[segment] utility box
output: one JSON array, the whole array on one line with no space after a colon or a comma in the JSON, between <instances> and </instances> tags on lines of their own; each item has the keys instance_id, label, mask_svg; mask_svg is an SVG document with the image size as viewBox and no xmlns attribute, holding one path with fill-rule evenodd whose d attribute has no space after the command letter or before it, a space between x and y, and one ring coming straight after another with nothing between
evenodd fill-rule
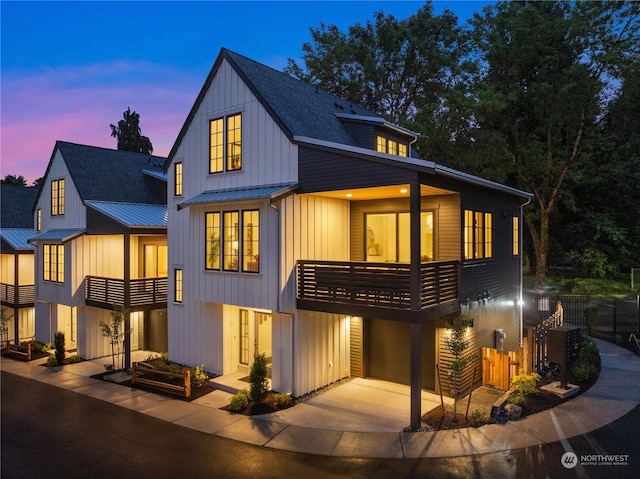
<instances>
[{"instance_id":1,"label":"utility box","mask_svg":"<svg viewBox=\"0 0 640 479\"><path fill-rule=\"evenodd\" d=\"M495 332L495 349L499 351L504 351L504 341L506 338L506 334L503 329L496 329Z\"/></svg>"},{"instance_id":2,"label":"utility box","mask_svg":"<svg viewBox=\"0 0 640 479\"><path fill-rule=\"evenodd\" d=\"M561 387L566 388L567 384L566 372L568 368L577 358L579 353L580 337L580 328L569 326L562 326L550 329L548 334L547 357L549 363L555 363L559 365L561 377Z\"/></svg>"}]
</instances>

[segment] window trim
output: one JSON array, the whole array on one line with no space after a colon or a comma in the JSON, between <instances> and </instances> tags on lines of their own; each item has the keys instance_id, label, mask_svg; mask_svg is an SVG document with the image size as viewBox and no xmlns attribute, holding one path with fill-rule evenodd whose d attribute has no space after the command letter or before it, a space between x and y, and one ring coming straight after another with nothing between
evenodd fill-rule
<instances>
[{"instance_id":1,"label":"window trim","mask_svg":"<svg viewBox=\"0 0 640 479\"><path fill-rule=\"evenodd\" d=\"M65 269L64 266L64 244L56 243L45 243L43 246L43 281L51 283L64 284ZM51 252L55 250L55 255Z\"/></svg>"},{"instance_id":2,"label":"window trim","mask_svg":"<svg viewBox=\"0 0 640 479\"><path fill-rule=\"evenodd\" d=\"M493 213L479 210L464 209L463 224L463 255L464 261L480 260L493 258L494 235L493 224Z\"/></svg>"},{"instance_id":3,"label":"window trim","mask_svg":"<svg viewBox=\"0 0 640 479\"><path fill-rule=\"evenodd\" d=\"M38 208L36 214L36 230L37 232L41 232L42 228L42 209L40 208Z\"/></svg>"},{"instance_id":4,"label":"window trim","mask_svg":"<svg viewBox=\"0 0 640 479\"><path fill-rule=\"evenodd\" d=\"M232 113L209 119L209 159L208 174L215 174L228 172L241 171L243 162L242 152L243 132L243 128L242 111ZM219 127L215 134L216 142L214 146L213 141L212 125L219 122ZM212 154L214 147L219 154L214 159ZM237 145L239 153L235 152L234 147ZM216 166L212 168L214 161ZM234 127L230 128L233 122Z\"/></svg>"},{"instance_id":5,"label":"window trim","mask_svg":"<svg viewBox=\"0 0 640 479\"><path fill-rule=\"evenodd\" d=\"M183 284L184 286L183 277L183 268L174 268L174 303L183 304Z\"/></svg>"},{"instance_id":6,"label":"window trim","mask_svg":"<svg viewBox=\"0 0 640 479\"><path fill-rule=\"evenodd\" d=\"M176 162L174 165L174 196L183 196L183 162Z\"/></svg>"},{"instance_id":7,"label":"window trim","mask_svg":"<svg viewBox=\"0 0 640 479\"><path fill-rule=\"evenodd\" d=\"M409 145L399 140L388 137L381 134L376 134L376 151L380 153L390 154L397 156L408 157Z\"/></svg>"},{"instance_id":8,"label":"window trim","mask_svg":"<svg viewBox=\"0 0 640 479\"><path fill-rule=\"evenodd\" d=\"M59 178L51 181L51 216L63 216L65 213L65 178Z\"/></svg>"},{"instance_id":9,"label":"window trim","mask_svg":"<svg viewBox=\"0 0 640 479\"><path fill-rule=\"evenodd\" d=\"M204 216L205 232L205 251L204 267L205 271L217 271L233 273L239 273L260 274L260 208L248 208L232 210L206 211ZM258 238L248 239L249 233L246 229L245 220L247 213L257 213L257 225L252 226L251 234L256 233ZM253 256L256 260L253 265L245 264L245 259ZM210 233L214 234L219 233L214 241L209 240ZM209 246L217 244L218 252L214 253L215 246ZM209 259L213 255L217 255L217 259ZM213 219L211 227L209 218ZM253 251L257 246L257 254Z\"/></svg>"},{"instance_id":10,"label":"window trim","mask_svg":"<svg viewBox=\"0 0 640 479\"><path fill-rule=\"evenodd\" d=\"M519 220L519 216L513 216L512 221L512 256L520 256L520 233Z\"/></svg>"}]
</instances>

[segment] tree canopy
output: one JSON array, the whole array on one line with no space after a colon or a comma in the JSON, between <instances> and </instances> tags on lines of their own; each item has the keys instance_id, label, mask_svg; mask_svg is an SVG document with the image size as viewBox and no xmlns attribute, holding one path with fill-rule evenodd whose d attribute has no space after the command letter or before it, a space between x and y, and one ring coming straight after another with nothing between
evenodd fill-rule
<instances>
[{"instance_id":1,"label":"tree canopy","mask_svg":"<svg viewBox=\"0 0 640 479\"><path fill-rule=\"evenodd\" d=\"M311 29L312 42L303 44L304 70L291 59L285 72L375 110L395 122L422 135L416 146L422 157L534 193L535 200L523 210L529 235L527 249L535 257L536 283L542 284L551 253L555 263L577 254L571 243L582 249L578 263L584 264L591 248L607 259L624 244L628 249L640 219L608 217L603 207L590 227L599 233L586 241L568 237L567 233L578 235L576 227L596 198L586 199L583 191L591 185L603 188L625 171L636 156L629 142L635 135L619 136L611 121L635 121L630 83L632 67L640 56L640 3L626 2L503 1L487 6L462 28L449 10L435 16L430 1L405 21L378 11L366 25L356 24L343 33L333 24ZM601 196L615 209L618 193L609 187L608 195ZM611 240L611 251L605 252L594 238ZM618 167L613 170L607 167L615 156ZM620 222L629 220L637 226L630 228ZM623 261L631 261L631 252Z\"/></svg>"},{"instance_id":2,"label":"tree canopy","mask_svg":"<svg viewBox=\"0 0 640 479\"><path fill-rule=\"evenodd\" d=\"M27 187L26 181L22 175L18 176L12 175L6 175L5 178L0 180L0 183L6 184L23 186Z\"/></svg>"},{"instance_id":3,"label":"tree canopy","mask_svg":"<svg viewBox=\"0 0 640 479\"><path fill-rule=\"evenodd\" d=\"M141 135L140 120L140 115L128 107L123 113L123 119L118 122L117 126L112 124L110 125L111 131L111 136L117 138L117 149L123 151L127 151L147 154L151 154L153 151L152 143L148 137Z\"/></svg>"}]
</instances>

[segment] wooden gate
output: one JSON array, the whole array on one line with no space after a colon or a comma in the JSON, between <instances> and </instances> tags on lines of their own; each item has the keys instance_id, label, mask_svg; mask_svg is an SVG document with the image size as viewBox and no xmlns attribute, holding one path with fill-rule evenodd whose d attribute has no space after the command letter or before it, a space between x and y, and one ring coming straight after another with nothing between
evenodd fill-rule
<instances>
[{"instance_id":1,"label":"wooden gate","mask_svg":"<svg viewBox=\"0 0 640 479\"><path fill-rule=\"evenodd\" d=\"M524 367L522 362L523 354L522 348L516 352L509 352L505 353L495 350L497 349L482 347L482 373L483 385L492 387L502 390L508 390L511 386L511 381L514 376L518 374L520 369Z\"/></svg>"}]
</instances>

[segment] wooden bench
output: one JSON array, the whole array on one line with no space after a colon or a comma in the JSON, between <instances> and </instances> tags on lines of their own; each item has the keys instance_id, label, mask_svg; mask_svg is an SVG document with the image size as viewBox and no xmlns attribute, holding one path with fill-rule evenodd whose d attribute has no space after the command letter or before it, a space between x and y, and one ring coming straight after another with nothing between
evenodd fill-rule
<instances>
[{"instance_id":1,"label":"wooden bench","mask_svg":"<svg viewBox=\"0 0 640 479\"><path fill-rule=\"evenodd\" d=\"M26 347L26 351L23 351L24 346L16 345L10 345L7 340L6 346L3 350L3 354L15 355L26 358L28 360L32 360L31 343L27 343Z\"/></svg>"},{"instance_id":2,"label":"wooden bench","mask_svg":"<svg viewBox=\"0 0 640 479\"><path fill-rule=\"evenodd\" d=\"M191 395L191 372L188 368L184 374L172 373L155 369L150 365L143 362L133 362L131 385L138 383L143 384L172 392L176 392L188 399ZM171 384L160 380L148 378L144 375L157 375L165 377L178 378L183 378L183 384L179 385Z\"/></svg>"}]
</instances>

